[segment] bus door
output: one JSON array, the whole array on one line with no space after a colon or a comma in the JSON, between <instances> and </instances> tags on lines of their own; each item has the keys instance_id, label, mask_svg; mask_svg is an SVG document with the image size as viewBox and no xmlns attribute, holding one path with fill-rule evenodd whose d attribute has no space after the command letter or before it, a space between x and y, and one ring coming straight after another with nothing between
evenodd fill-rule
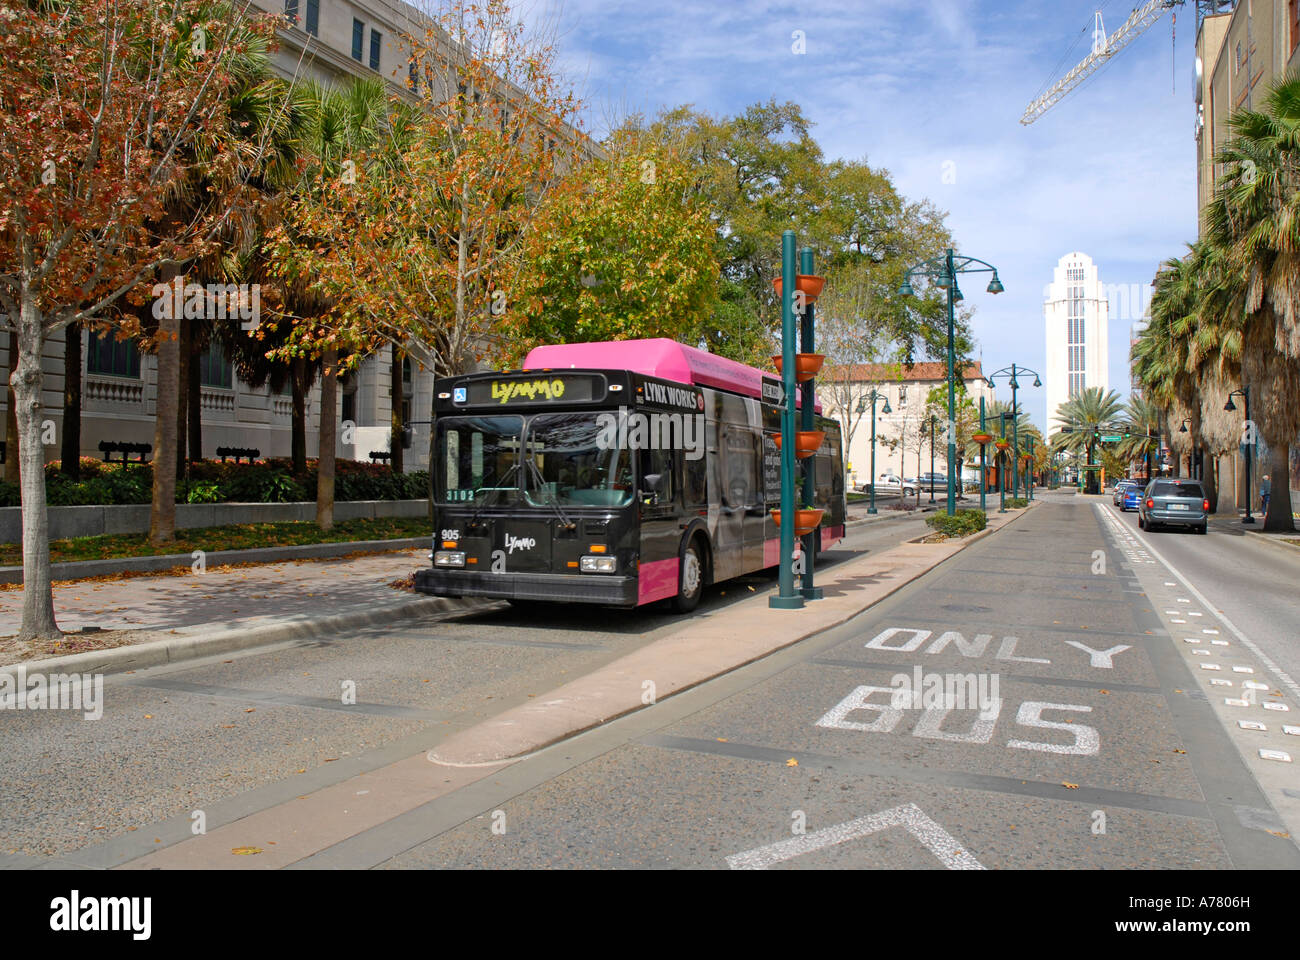
<instances>
[{"instance_id":1,"label":"bus door","mask_svg":"<svg viewBox=\"0 0 1300 960\"><path fill-rule=\"evenodd\" d=\"M715 577L725 579L761 567L762 535L762 492L758 485L756 435L746 426L723 422L718 424L719 440L719 509L714 556ZM756 568L753 556L756 547L759 558Z\"/></svg>"},{"instance_id":2,"label":"bus door","mask_svg":"<svg viewBox=\"0 0 1300 960\"><path fill-rule=\"evenodd\" d=\"M640 561L642 565L677 558L681 537L679 526L679 481L676 465L676 452L672 450L647 449L639 451L638 501L640 524Z\"/></svg>"}]
</instances>

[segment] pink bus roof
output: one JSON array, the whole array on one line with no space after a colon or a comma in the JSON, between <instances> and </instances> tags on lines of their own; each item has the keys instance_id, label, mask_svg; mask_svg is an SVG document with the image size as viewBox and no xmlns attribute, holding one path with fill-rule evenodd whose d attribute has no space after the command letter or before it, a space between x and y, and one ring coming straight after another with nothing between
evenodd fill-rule
<instances>
[{"instance_id":1,"label":"pink bus roof","mask_svg":"<svg viewBox=\"0 0 1300 960\"><path fill-rule=\"evenodd\" d=\"M666 338L656 338L537 346L527 356L523 365L525 370L578 368L585 369L624 369L677 382L717 388L752 397L760 397L762 376L779 378L775 371L766 374L758 369ZM818 400L813 408L820 413L822 404Z\"/></svg>"}]
</instances>

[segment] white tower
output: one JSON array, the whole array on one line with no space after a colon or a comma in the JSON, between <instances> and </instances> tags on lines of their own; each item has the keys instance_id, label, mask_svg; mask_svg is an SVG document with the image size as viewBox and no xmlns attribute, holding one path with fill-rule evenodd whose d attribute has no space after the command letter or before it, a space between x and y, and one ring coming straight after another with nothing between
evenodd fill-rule
<instances>
[{"instance_id":1,"label":"white tower","mask_svg":"<svg viewBox=\"0 0 1300 960\"><path fill-rule=\"evenodd\" d=\"M1087 388L1098 387L1109 391L1107 333L1110 302L1091 257L1076 251L1063 256L1054 270L1054 281L1048 286L1044 306L1046 341L1046 367L1044 379L1047 404L1048 435L1060 430L1055 418L1059 405Z\"/></svg>"}]
</instances>

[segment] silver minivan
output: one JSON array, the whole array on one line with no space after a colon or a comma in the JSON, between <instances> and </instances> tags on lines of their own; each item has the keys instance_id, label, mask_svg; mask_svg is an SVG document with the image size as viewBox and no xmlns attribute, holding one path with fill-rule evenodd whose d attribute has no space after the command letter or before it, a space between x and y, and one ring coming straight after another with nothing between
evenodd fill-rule
<instances>
[{"instance_id":1,"label":"silver minivan","mask_svg":"<svg viewBox=\"0 0 1300 960\"><path fill-rule=\"evenodd\" d=\"M1183 526L1192 528L1202 535L1208 532L1209 503L1200 482L1196 480L1179 478L1157 478L1149 483L1142 495L1138 509L1138 526L1150 532L1165 526Z\"/></svg>"}]
</instances>

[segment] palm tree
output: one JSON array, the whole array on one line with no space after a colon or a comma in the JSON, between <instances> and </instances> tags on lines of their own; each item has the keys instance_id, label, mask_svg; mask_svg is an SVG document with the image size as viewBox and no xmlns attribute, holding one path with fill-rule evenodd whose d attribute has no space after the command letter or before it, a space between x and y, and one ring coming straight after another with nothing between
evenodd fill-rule
<instances>
[{"instance_id":1,"label":"palm tree","mask_svg":"<svg viewBox=\"0 0 1300 960\"><path fill-rule=\"evenodd\" d=\"M1161 413L1155 403L1141 394L1134 394L1127 403L1125 436L1116 449L1117 455L1131 463L1138 460L1145 460L1148 478L1154 476L1153 463L1153 454L1159 452L1159 429L1161 421Z\"/></svg>"},{"instance_id":2,"label":"palm tree","mask_svg":"<svg viewBox=\"0 0 1300 960\"><path fill-rule=\"evenodd\" d=\"M1094 454L1102 428L1117 421L1124 406L1118 394L1112 390L1104 392L1101 387L1088 387L1059 406L1054 419L1062 425L1062 429L1053 437L1053 449L1086 453L1086 464L1095 462ZM1086 492L1094 494L1100 492L1097 473L1089 470Z\"/></svg>"},{"instance_id":3,"label":"palm tree","mask_svg":"<svg viewBox=\"0 0 1300 960\"><path fill-rule=\"evenodd\" d=\"M1240 350L1242 380L1250 385L1254 426L1265 441L1273 459L1266 467L1276 480L1264 526L1265 531L1294 531L1290 490L1289 450L1300 430L1300 250L1300 75L1291 73L1272 86L1261 110L1241 110L1228 121L1233 134L1214 161L1226 171L1217 184L1214 201L1206 209L1206 229L1208 241L1223 256L1244 314Z\"/></svg>"}]
</instances>

